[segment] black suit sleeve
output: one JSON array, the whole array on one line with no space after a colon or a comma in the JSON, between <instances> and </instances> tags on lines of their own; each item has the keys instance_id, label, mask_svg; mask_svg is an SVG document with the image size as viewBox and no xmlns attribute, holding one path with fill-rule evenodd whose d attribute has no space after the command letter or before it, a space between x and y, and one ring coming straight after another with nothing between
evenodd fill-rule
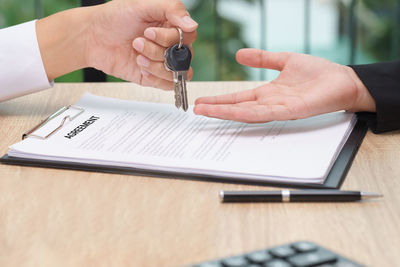
<instances>
[{"instance_id":1,"label":"black suit sleeve","mask_svg":"<svg viewBox=\"0 0 400 267\"><path fill-rule=\"evenodd\" d=\"M371 129L375 133L380 133L388 131L400 129L400 61L395 61L391 62L362 65L355 65L351 66L369 91L376 103L376 113L363 112L357 113L359 119L366 121Z\"/></svg>"}]
</instances>

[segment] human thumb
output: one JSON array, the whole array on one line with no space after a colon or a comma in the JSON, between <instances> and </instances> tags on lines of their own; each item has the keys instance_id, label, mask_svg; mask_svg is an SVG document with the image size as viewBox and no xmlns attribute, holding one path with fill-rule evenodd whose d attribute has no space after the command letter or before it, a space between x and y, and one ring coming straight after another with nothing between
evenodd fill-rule
<instances>
[{"instance_id":1,"label":"human thumb","mask_svg":"<svg viewBox=\"0 0 400 267\"><path fill-rule=\"evenodd\" d=\"M198 23L191 18L189 14L186 10L182 2L178 0L174 1L170 1L173 3L169 3L169 7L166 11L166 17L171 24L180 28L185 32L193 32L198 27Z\"/></svg>"}]
</instances>

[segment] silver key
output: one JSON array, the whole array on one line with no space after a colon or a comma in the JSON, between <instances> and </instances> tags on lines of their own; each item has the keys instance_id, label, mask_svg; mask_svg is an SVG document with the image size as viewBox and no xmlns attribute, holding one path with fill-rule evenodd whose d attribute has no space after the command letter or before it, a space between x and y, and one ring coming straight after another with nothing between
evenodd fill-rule
<instances>
[{"instance_id":1,"label":"silver key","mask_svg":"<svg viewBox=\"0 0 400 267\"><path fill-rule=\"evenodd\" d=\"M187 111L188 107L187 94L186 84L187 76L187 72L189 69L192 56L190 50L187 46L182 44L182 31L178 28L177 28L180 35L180 39L179 43L171 47L166 50L164 55L165 59L165 66L167 70L172 71L174 85L175 97L175 106L178 108L182 107L183 111Z\"/></svg>"},{"instance_id":2,"label":"silver key","mask_svg":"<svg viewBox=\"0 0 400 267\"><path fill-rule=\"evenodd\" d=\"M177 72L173 72L173 76L175 99L175 106L179 109L182 105L181 89L179 81L179 77Z\"/></svg>"},{"instance_id":3,"label":"silver key","mask_svg":"<svg viewBox=\"0 0 400 267\"><path fill-rule=\"evenodd\" d=\"M178 74L178 82L180 90L179 95L181 103L182 109L185 111L187 111L188 107L187 92L186 84L187 76L187 71L179 71ZM174 73L176 73L175 71Z\"/></svg>"}]
</instances>

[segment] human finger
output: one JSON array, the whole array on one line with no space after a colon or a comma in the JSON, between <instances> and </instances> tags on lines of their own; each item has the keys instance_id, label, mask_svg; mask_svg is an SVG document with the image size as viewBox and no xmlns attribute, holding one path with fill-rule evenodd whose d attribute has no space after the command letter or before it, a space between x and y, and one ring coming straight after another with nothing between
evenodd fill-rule
<instances>
[{"instance_id":1,"label":"human finger","mask_svg":"<svg viewBox=\"0 0 400 267\"><path fill-rule=\"evenodd\" d=\"M151 28L147 28L144 32L144 36L150 40L164 47L169 47L175 44L179 43L179 33L177 29L173 27L169 28L153 27L149 27ZM196 31L188 32L183 32L185 31L182 32L183 38L183 44L187 45L193 43L195 40L197 35Z\"/></svg>"},{"instance_id":2,"label":"human finger","mask_svg":"<svg viewBox=\"0 0 400 267\"><path fill-rule=\"evenodd\" d=\"M195 104L208 104L212 105L221 104L234 104L246 101L251 101L256 100L256 97L255 92L252 88L252 90L248 90L229 94L214 96L201 97L197 99L196 98Z\"/></svg>"},{"instance_id":3,"label":"human finger","mask_svg":"<svg viewBox=\"0 0 400 267\"><path fill-rule=\"evenodd\" d=\"M146 39L147 38L139 37L133 40L132 44L133 48L138 52L148 58L155 61L163 61L165 60L164 55L166 48ZM191 52L193 59L193 49L191 45L189 45L189 48Z\"/></svg>"},{"instance_id":4,"label":"human finger","mask_svg":"<svg viewBox=\"0 0 400 267\"><path fill-rule=\"evenodd\" d=\"M195 30L198 26L198 23L191 18L189 14L186 10L182 2L178 0L172 0L168 1L168 8L166 9L165 16L167 19L172 25L180 27L184 32L191 32Z\"/></svg>"},{"instance_id":5,"label":"human finger","mask_svg":"<svg viewBox=\"0 0 400 267\"><path fill-rule=\"evenodd\" d=\"M238 63L251 67L262 68L272 69L280 71L283 69L290 55L290 52L272 52L258 49L248 48L244 48L246 49L241 49L237 51L236 55L236 59Z\"/></svg>"},{"instance_id":6,"label":"human finger","mask_svg":"<svg viewBox=\"0 0 400 267\"><path fill-rule=\"evenodd\" d=\"M164 62L154 61L152 61L142 55L138 55L136 59L137 64L139 65L141 69L143 69L157 77L167 80L172 81L173 77L172 73L165 68ZM189 80L191 79L193 75L193 71L191 67L190 67L187 73L187 79Z\"/></svg>"},{"instance_id":7,"label":"human finger","mask_svg":"<svg viewBox=\"0 0 400 267\"><path fill-rule=\"evenodd\" d=\"M140 84L143 86L148 86L157 88L165 90L172 90L174 87L174 85L172 81L165 80L155 76L145 70L141 70L142 79Z\"/></svg>"},{"instance_id":8,"label":"human finger","mask_svg":"<svg viewBox=\"0 0 400 267\"><path fill-rule=\"evenodd\" d=\"M271 121L276 120L286 120L291 119L290 113L285 106L279 105L273 105L269 106L257 105L255 102L254 105L215 105L199 104L194 107L194 114L201 115L209 117L248 123L262 123Z\"/></svg>"},{"instance_id":9,"label":"human finger","mask_svg":"<svg viewBox=\"0 0 400 267\"><path fill-rule=\"evenodd\" d=\"M164 61L164 57L165 47L163 47L157 44L142 37L139 37L134 40L132 44L133 48L138 52L148 58L155 61Z\"/></svg>"}]
</instances>

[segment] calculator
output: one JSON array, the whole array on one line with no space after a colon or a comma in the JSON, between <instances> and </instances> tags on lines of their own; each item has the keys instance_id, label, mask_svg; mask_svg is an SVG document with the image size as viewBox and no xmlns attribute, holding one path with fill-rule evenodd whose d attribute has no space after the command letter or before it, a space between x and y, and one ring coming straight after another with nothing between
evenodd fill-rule
<instances>
[{"instance_id":1,"label":"calculator","mask_svg":"<svg viewBox=\"0 0 400 267\"><path fill-rule=\"evenodd\" d=\"M299 241L291 243L254 251L242 254L204 262L192 265L188 265L184 267L267 267L309 267L313 266L326 267L358 267L365 266L360 264L339 255L315 243L306 241Z\"/></svg>"}]
</instances>

